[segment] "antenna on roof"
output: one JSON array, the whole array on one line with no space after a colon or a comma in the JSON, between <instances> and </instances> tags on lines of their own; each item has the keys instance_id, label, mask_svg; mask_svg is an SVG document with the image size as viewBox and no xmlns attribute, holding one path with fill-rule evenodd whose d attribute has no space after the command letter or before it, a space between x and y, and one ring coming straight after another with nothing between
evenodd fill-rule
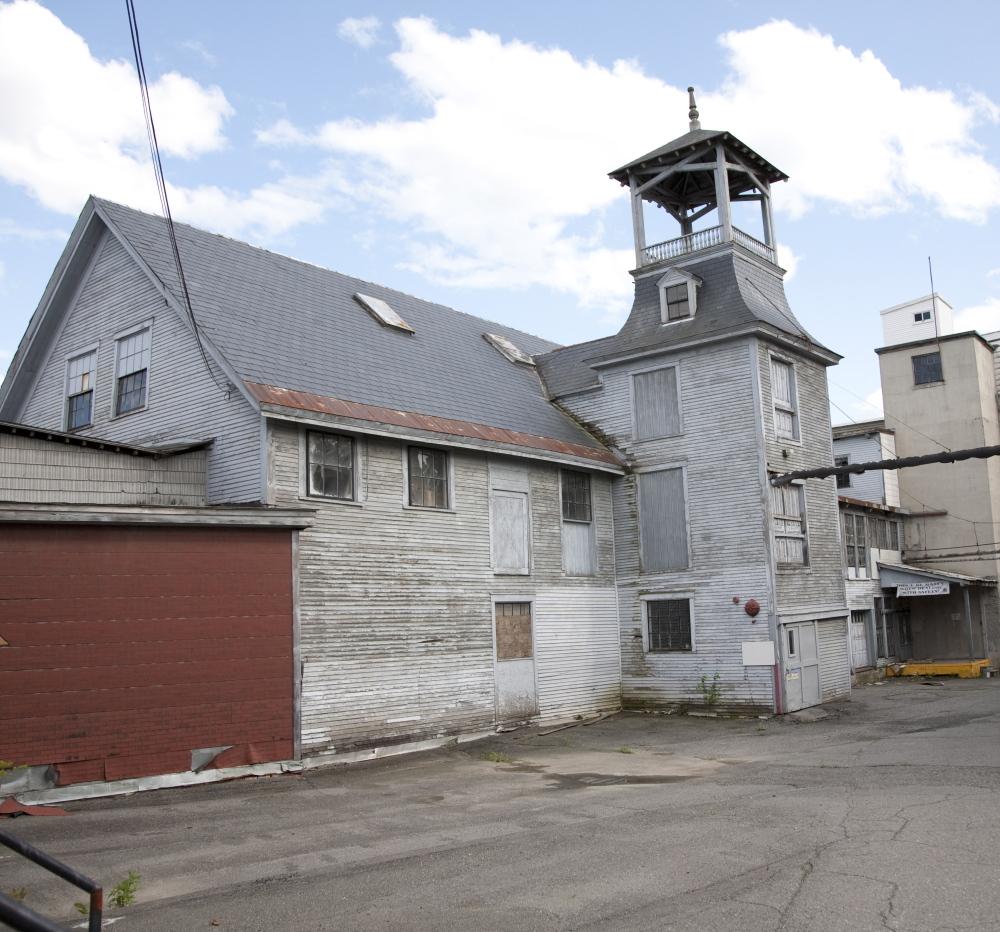
<instances>
[{"instance_id":1,"label":"antenna on roof","mask_svg":"<svg viewBox=\"0 0 1000 932\"><path fill-rule=\"evenodd\" d=\"M689 99L689 118L690 122L689 127L690 131L701 130L701 125L699 118L699 111L697 110L695 98L695 91L694 87L688 87Z\"/></svg>"}]
</instances>

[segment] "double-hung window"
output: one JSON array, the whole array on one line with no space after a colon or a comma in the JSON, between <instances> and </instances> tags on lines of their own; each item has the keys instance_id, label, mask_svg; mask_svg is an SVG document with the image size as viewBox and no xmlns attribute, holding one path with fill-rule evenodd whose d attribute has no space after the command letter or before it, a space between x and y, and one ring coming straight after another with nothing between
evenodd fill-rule
<instances>
[{"instance_id":1,"label":"double-hung window","mask_svg":"<svg viewBox=\"0 0 1000 932\"><path fill-rule=\"evenodd\" d=\"M116 351L116 379L115 410L116 416L145 408L147 403L148 377L150 361L151 329L147 327L118 339Z\"/></svg>"},{"instance_id":2,"label":"double-hung window","mask_svg":"<svg viewBox=\"0 0 1000 932\"><path fill-rule=\"evenodd\" d=\"M596 571L591 478L590 473L563 469L561 473L563 571L570 575L593 575Z\"/></svg>"},{"instance_id":3,"label":"double-hung window","mask_svg":"<svg viewBox=\"0 0 1000 932\"><path fill-rule=\"evenodd\" d=\"M355 499L355 440L351 436L309 431L307 435L307 470L309 495L350 501Z\"/></svg>"},{"instance_id":4,"label":"double-hung window","mask_svg":"<svg viewBox=\"0 0 1000 932\"><path fill-rule=\"evenodd\" d=\"M771 361L772 385L772 394L775 436L779 439L799 440L799 432L796 385L794 368L791 364L772 357Z\"/></svg>"},{"instance_id":5,"label":"double-hung window","mask_svg":"<svg viewBox=\"0 0 1000 932\"><path fill-rule=\"evenodd\" d=\"M867 578L869 573L868 561L869 556L867 519L864 515L845 513L843 517L843 525L847 574L848 578Z\"/></svg>"},{"instance_id":6,"label":"double-hung window","mask_svg":"<svg viewBox=\"0 0 1000 932\"><path fill-rule=\"evenodd\" d=\"M692 640L690 598L678 599L652 599L645 601L648 641L648 651L653 652L692 652Z\"/></svg>"},{"instance_id":7,"label":"double-hung window","mask_svg":"<svg viewBox=\"0 0 1000 932\"><path fill-rule=\"evenodd\" d=\"M449 507L449 490L447 453L435 449L416 447L409 447L408 452L408 479L409 485L408 500L410 506L445 509Z\"/></svg>"},{"instance_id":8,"label":"double-hung window","mask_svg":"<svg viewBox=\"0 0 1000 932\"><path fill-rule=\"evenodd\" d=\"M851 473L845 473L836 475L836 489L851 488ZM843 454L834 456L834 467L848 466L850 461L848 454Z\"/></svg>"},{"instance_id":9,"label":"double-hung window","mask_svg":"<svg viewBox=\"0 0 1000 932\"><path fill-rule=\"evenodd\" d=\"M808 552L806 531L805 491L803 485L789 484L771 487L776 563L780 565L804 565L808 563Z\"/></svg>"},{"instance_id":10,"label":"double-hung window","mask_svg":"<svg viewBox=\"0 0 1000 932\"><path fill-rule=\"evenodd\" d=\"M67 429L72 430L93 424L93 408L94 386L96 371L97 351L92 351L68 360L67 368L67 396L66 419Z\"/></svg>"}]
</instances>

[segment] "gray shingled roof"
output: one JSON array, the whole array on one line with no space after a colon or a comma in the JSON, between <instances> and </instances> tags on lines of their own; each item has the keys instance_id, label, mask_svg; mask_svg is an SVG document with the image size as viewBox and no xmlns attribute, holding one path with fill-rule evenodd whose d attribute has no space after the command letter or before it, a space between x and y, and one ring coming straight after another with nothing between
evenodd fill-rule
<instances>
[{"instance_id":1,"label":"gray shingled roof","mask_svg":"<svg viewBox=\"0 0 1000 932\"><path fill-rule=\"evenodd\" d=\"M555 343L406 294L182 224L176 226L184 268L199 325L244 380L371 405L513 430L595 448L601 445L548 401L535 368L510 362L482 336L486 332L503 336L531 355L553 350ZM181 295L163 219L96 198L98 207L176 298ZM415 331L412 335L379 324L352 296L359 292L387 302Z\"/></svg>"},{"instance_id":2,"label":"gray shingled roof","mask_svg":"<svg viewBox=\"0 0 1000 932\"><path fill-rule=\"evenodd\" d=\"M619 333L602 340L558 349L536 359L551 396L555 398L596 386L598 377L589 364L662 347L667 352L673 347L699 341L723 338L729 334L753 330L789 336L802 350L832 363L839 357L814 340L796 319L788 304L780 278L740 254L735 248L697 262L685 263L683 268L703 280L697 295L697 313L689 319L674 323L667 329L662 327L658 281L668 269L637 279L632 311Z\"/></svg>"}]
</instances>

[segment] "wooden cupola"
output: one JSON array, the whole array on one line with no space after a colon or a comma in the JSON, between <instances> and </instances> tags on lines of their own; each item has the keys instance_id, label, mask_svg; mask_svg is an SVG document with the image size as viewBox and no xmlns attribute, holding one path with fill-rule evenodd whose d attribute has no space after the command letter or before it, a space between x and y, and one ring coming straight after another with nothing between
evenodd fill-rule
<instances>
[{"instance_id":1,"label":"wooden cupola","mask_svg":"<svg viewBox=\"0 0 1000 932\"><path fill-rule=\"evenodd\" d=\"M643 268L707 248L733 242L771 262L776 263L771 185L788 177L730 133L701 129L693 88L688 88L690 129L688 133L610 173L611 177L630 189L637 268ZM644 200L663 208L680 226L680 236L664 242L646 245L643 209ZM760 201L764 242L733 226L731 203L742 201ZM718 213L716 226L694 231L693 223L714 210Z\"/></svg>"}]
</instances>

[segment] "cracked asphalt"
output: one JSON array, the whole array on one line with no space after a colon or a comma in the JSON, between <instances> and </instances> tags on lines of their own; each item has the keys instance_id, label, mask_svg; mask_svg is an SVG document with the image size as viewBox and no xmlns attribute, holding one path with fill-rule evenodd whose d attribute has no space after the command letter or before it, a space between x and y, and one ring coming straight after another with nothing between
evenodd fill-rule
<instances>
[{"instance_id":1,"label":"cracked asphalt","mask_svg":"<svg viewBox=\"0 0 1000 932\"><path fill-rule=\"evenodd\" d=\"M542 736L538 727L427 753L277 777L66 804L73 817L10 819L1 825L110 886L130 869L143 877L136 905L106 912L115 932L398 930L509 932L567 930L704 932L1000 930L997 851L1000 846L1000 680L946 680L930 685L907 681L857 688L849 701L822 708L828 717L817 721L737 719L627 713ZM0 848L0 886L27 889L26 903L72 928L75 891Z\"/></svg>"}]
</instances>

